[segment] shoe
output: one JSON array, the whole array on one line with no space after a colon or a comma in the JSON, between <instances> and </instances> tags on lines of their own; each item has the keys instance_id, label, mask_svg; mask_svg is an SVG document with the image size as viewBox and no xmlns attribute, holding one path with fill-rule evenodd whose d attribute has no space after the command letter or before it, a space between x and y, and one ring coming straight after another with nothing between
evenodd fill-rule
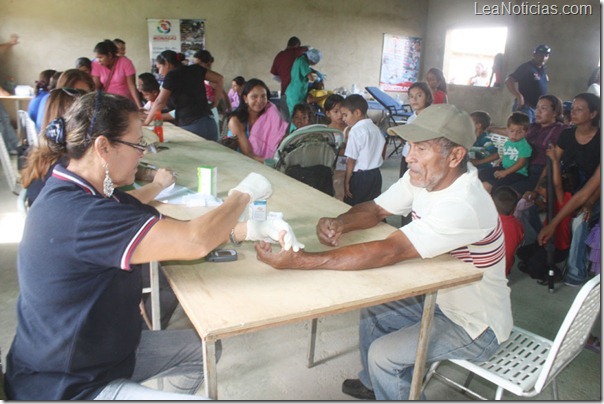
<instances>
[{"instance_id":1,"label":"shoe","mask_svg":"<svg viewBox=\"0 0 604 404\"><path fill-rule=\"evenodd\" d=\"M559 283L563 281L563 277L562 274L556 274L554 277L554 283ZM537 280L539 281L536 282L541 285L546 285L546 287L549 283L547 276L546 278Z\"/></svg>"},{"instance_id":2,"label":"shoe","mask_svg":"<svg viewBox=\"0 0 604 404\"><path fill-rule=\"evenodd\" d=\"M564 282L565 285L572 287L580 287L586 282L584 281L576 281L568 279L565 279Z\"/></svg>"},{"instance_id":3,"label":"shoe","mask_svg":"<svg viewBox=\"0 0 604 404\"><path fill-rule=\"evenodd\" d=\"M599 354L601 353L601 344L599 338L594 336L591 342L587 343L586 342L585 348Z\"/></svg>"},{"instance_id":4,"label":"shoe","mask_svg":"<svg viewBox=\"0 0 604 404\"><path fill-rule=\"evenodd\" d=\"M359 379L346 379L342 385L342 392L346 394L359 399L368 400L376 400L374 392L363 385Z\"/></svg>"}]
</instances>

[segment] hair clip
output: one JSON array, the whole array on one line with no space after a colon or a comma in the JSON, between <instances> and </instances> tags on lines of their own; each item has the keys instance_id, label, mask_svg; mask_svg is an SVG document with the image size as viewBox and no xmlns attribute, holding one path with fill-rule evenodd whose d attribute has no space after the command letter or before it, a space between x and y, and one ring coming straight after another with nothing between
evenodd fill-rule
<instances>
[{"instance_id":1,"label":"hair clip","mask_svg":"<svg viewBox=\"0 0 604 404\"><path fill-rule=\"evenodd\" d=\"M66 145L65 126L65 121L62 117L58 117L49 123L45 130L45 137L54 143L61 145Z\"/></svg>"}]
</instances>

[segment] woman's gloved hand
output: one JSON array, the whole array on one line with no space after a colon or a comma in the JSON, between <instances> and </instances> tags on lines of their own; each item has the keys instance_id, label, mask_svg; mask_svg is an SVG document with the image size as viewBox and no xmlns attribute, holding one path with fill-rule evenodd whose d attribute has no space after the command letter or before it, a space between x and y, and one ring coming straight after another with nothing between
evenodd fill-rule
<instances>
[{"instance_id":1,"label":"woman's gloved hand","mask_svg":"<svg viewBox=\"0 0 604 404\"><path fill-rule=\"evenodd\" d=\"M229 190L228 195L230 196L232 192L236 190L240 192L249 194L251 198L250 202L269 198L272 193L272 186L268 179L261 175L257 173L252 172L245 177L235 188Z\"/></svg>"}]
</instances>

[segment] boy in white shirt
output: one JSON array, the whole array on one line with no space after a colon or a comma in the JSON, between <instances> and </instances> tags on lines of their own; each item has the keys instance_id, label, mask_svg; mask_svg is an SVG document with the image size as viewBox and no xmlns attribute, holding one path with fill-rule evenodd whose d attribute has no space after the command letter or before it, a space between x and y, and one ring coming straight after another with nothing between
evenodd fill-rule
<instances>
[{"instance_id":1,"label":"boy in white shirt","mask_svg":"<svg viewBox=\"0 0 604 404\"><path fill-rule=\"evenodd\" d=\"M380 130L367 115L368 105L365 99L356 93L344 99L341 105L341 111L343 119L347 126L351 127L348 137L345 152L347 159L345 182L345 193L344 202L353 206L363 202L370 201L381 194L382 178L379 168L383 164L382 153L385 144L385 140Z\"/></svg>"}]
</instances>

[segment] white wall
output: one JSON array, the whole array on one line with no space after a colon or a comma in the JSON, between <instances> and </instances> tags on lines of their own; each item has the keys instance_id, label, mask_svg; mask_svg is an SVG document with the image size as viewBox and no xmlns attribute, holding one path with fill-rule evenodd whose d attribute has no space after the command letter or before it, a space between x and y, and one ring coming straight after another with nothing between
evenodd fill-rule
<instances>
[{"instance_id":1,"label":"white wall","mask_svg":"<svg viewBox=\"0 0 604 404\"><path fill-rule=\"evenodd\" d=\"M323 52L323 60L315 67L327 75L327 87L351 86L354 82L359 86L378 85L383 33L418 36L423 36L427 15L427 2L414 0L378 0L371 2L359 0L196 0L52 0L0 0L0 40L7 39L12 32L18 32L22 43L1 59L0 74L14 75L19 83L33 83L40 71L50 68L61 70L72 67L76 59L81 56L93 57L92 51L97 42L118 37L127 42L127 56L132 59L138 72L149 71L149 49L147 39L146 18L206 18L206 47L215 57L213 69L224 75L227 83L235 76L242 75L246 78L256 77L265 80L271 89L277 90L278 86L269 73L274 56L285 47L289 37L296 35L306 44L316 47Z\"/></svg>"}]
</instances>

